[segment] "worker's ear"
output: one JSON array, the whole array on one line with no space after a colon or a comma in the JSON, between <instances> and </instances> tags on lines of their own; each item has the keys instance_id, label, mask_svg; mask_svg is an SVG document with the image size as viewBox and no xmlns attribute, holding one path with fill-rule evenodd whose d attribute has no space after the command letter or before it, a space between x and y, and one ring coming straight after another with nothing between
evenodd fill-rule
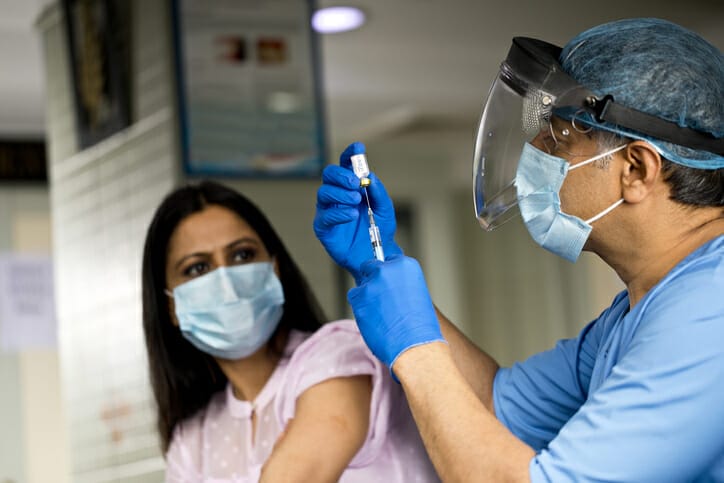
<instances>
[{"instance_id":1,"label":"worker's ear","mask_svg":"<svg viewBox=\"0 0 724 483\"><path fill-rule=\"evenodd\" d=\"M662 169L662 159L656 149L650 144L644 141L633 141L626 146L621 153L624 160L624 166L621 175L622 191L622 195L626 203L640 203L651 194L660 178Z\"/></svg>"}]
</instances>

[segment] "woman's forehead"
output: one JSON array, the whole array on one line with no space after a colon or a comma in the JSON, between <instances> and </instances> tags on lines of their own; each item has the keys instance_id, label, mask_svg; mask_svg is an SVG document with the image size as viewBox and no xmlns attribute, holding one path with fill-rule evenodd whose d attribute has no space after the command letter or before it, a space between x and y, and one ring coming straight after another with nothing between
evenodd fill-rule
<instances>
[{"instance_id":1,"label":"woman's forehead","mask_svg":"<svg viewBox=\"0 0 724 483\"><path fill-rule=\"evenodd\" d=\"M250 226L246 220L230 209L217 205L209 205L202 210L194 213L182 220L173 232L169 242L169 253L190 252L204 252L216 250L242 238L261 241L256 231Z\"/></svg>"}]
</instances>

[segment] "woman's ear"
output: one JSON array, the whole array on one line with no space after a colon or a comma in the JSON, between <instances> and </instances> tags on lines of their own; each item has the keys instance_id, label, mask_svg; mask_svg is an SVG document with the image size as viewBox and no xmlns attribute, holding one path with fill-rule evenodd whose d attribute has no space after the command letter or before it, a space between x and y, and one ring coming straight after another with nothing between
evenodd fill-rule
<instances>
[{"instance_id":1,"label":"woman's ear","mask_svg":"<svg viewBox=\"0 0 724 483\"><path fill-rule=\"evenodd\" d=\"M624 167L621 175L622 193L626 202L632 204L641 202L652 193L661 175L662 165L662 160L656 149L650 144L644 141L633 141L621 152L624 159Z\"/></svg>"}]
</instances>

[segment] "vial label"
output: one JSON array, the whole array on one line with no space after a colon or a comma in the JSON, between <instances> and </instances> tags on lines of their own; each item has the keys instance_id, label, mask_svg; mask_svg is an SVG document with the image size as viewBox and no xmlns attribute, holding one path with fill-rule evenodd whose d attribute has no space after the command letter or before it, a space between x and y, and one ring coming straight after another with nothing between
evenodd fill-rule
<instances>
[{"instance_id":1,"label":"vial label","mask_svg":"<svg viewBox=\"0 0 724 483\"><path fill-rule=\"evenodd\" d=\"M356 176L359 178L367 177L369 174L369 170L365 154L356 154L351 156L352 169Z\"/></svg>"}]
</instances>

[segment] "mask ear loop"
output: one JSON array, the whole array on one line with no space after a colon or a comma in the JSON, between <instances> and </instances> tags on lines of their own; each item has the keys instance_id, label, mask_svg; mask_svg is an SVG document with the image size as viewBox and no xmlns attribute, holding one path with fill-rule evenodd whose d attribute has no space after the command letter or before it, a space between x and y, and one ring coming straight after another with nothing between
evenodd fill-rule
<instances>
[{"instance_id":1,"label":"mask ear loop","mask_svg":"<svg viewBox=\"0 0 724 483\"><path fill-rule=\"evenodd\" d=\"M587 160L577 164L569 167L569 171L585 166L594 162L600 159L605 158L627 147L628 143L622 145L610 150L603 153L597 155Z\"/></svg>"},{"instance_id":2,"label":"mask ear loop","mask_svg":"<svg viewBox=\"0 0 724 483\"><path fill-rule=\"evenodd\" d=\"M593 216L584 222L589 225L598 220L609 213L625 201L623 197L597 215Z\"/></svg>"}]
</instances>

